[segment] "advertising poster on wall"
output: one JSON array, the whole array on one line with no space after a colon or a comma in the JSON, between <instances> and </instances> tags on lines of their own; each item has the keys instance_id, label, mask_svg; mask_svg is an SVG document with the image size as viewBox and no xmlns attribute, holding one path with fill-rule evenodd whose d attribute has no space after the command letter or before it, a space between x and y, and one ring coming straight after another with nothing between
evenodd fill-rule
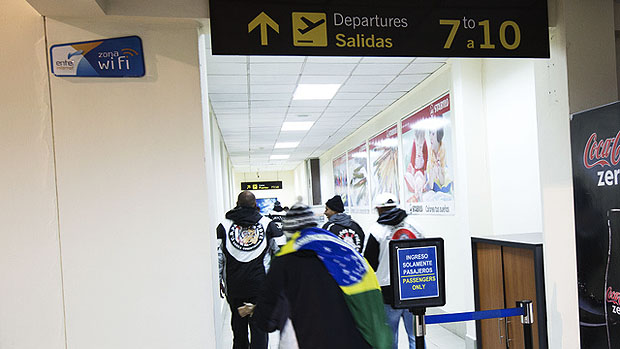
<instances>
[{"instance_id":1,"label":"advertising poster on wall","mask_svg":"<svg viewBox=\"0 0 620 349\"><path fill-rule=\"evenodd\" d=\"M398 130L396 124L369 140L369 155L371 167L372 185L372 206L374 207L376 203L374 200L379 193L391 193L399 197L398 162Z\"/></svg>"},{"instance_id":2,"label":"advertising poster on wall","mask_svg":"<svg viewBox=\"0 0 620 349\"><path fill-rule=\"evenodd\" d=\"M333 160L334 191L335 195L340 195L344 204L345 208L348 206L347 183L348 185L347 166L347 159L346 153Z\"/></svg>"},{"instance_id":3,"label":"advertising poster on wall","mask_svg":"<svg viewBox=\"0 0 620 349\"><path fill-rule=\"evenodd\" d=\"M578 286L581 348L620 348L620 101L612 104L573 115L571 119L571 147L573 174Z\"/></svg>"},{"instance_id":4,"label":"advertising poster on wall","mask_svg":"<svg viewBox=\"0 0 620 349\"><path fill-rule=\"evenodd\" d=\"M369 191L368 168L368 155L366 143L366 142L348 152L348 169L350 204L352 212L360 213L363 212L368 212L369 206Z\"/></svg>"},{"instance_id":5,"label":"advertising poster on wall","mask_svg":"<svg viewBox=\"0 0 620 349\"><path fill-rule=\"evenodd\" d=\"M454 214L454 203L453 158L452 135L450 113L450 95L447 94L402 120L403 172L405 188L405 206L408 212L412 214L445 215Z\"/></svg>"}]
</instances>

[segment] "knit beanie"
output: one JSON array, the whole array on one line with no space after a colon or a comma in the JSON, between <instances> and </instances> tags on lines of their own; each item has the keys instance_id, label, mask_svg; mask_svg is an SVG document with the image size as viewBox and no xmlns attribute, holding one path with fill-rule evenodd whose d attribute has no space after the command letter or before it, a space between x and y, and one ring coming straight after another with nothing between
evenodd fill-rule
<instances>
[{"instance_id":1,"label":"knit beanie","mask_svg":"<svg viewBox=\"0 0 620 349\"><path fill-rule=\"evenodd\" d=\"M317 219L314 214L310 207L304 204L300 203L295 203L289 210L286 215L283 219L283 230L290 232L300 231L305 228L314 227L318 225Z\"/></svg>"},{"instance_id":2,"label":"knit beanie","mask_svg":"<svg viewBox=\"0 0 620 349\"><path fill-rule=\"evenodd\" d=\"M334 211L338 213L340 213L344 212L344 205L340 195L335 195L334 197L328 200L325 204L327 207Z\"/></svg>"}]
</instances>

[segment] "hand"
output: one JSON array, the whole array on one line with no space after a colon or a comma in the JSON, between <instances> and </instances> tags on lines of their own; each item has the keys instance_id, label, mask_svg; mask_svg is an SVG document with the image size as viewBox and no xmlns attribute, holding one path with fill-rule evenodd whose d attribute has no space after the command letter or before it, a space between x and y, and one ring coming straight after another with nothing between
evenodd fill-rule
<instances>
[{"instance_id":1,"label":"hand","mask_svg":"<svg viewBox=\"0 0 620 349\"><path fill-rule=\"evenodd\" d=\"M255 305L251 303L245 303L244 301L244 305L239 307L238 308L238 312L241 317L244 317L249 315L252 316L255 308Z\"/></svg>"}]
</instances>

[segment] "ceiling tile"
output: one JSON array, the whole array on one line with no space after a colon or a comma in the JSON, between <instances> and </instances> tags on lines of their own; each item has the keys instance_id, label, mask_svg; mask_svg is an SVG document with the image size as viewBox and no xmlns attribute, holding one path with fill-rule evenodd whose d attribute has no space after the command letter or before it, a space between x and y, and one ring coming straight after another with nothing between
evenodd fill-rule
<instances>
[{"instance_id":1,"label":"ceiling tile","mask_svg":"<svg viewBox=\"0 0 620 349\"><path fill-rule=\"evenodd\" d=\"M248 96L247 93L211 93L209 94L209 98L213 103L213 101L217 102L222 101L247 101Z\"/></svg>"},{"instance_id":2,"label":"ceiling tile","mask_svg":"<svg viewBox=\"0 0 620 349\"><path fill-rule=\"evenodd\" d=\"M339 92L367 92L365 93L373 92L377 93L381 91L385 86L386 85L381 84L363 84L349 83L347 82L346 84L342 86L339 90Z\"/></svg>"},{"instance_id":3,"label":"ceiling tile","mask_svg":"<svg viewBox=\"0 0 620 349\"><path fill-rule=\"evenodd\" d=\"M306 63L303 70L303 75L349 75L353 70L356 66L356 64L347 64L341 63L337 64L317 63Z\"/></svg>"},{"instance_id":4,"label":"ceiling tile","mask_svg":"<svg viewBox=\"0 0 620 349\"><path fill-rule=\"evenodd\" d=\"M332 101L328 100L295 100L293 99L290 104L293 107L325 107Z\"/></svg>"},{"instance_id":5,"label":"ceiling tile","mask_svg":"<svg viewBox=\"0 0 620 349\"><path fill-rule=\"evenodd\" d=\"M211 88L211 85L247 85L247 75L209 75L207 79L207 83Z\"/></svg>"},{"instance_id":6,"label":"ceiling tile","mask_svg":"<svg viewBox=\"0 0 620 349\"><path fill-rule=\"evenodd\" d=\"M302 69L303 63L251 63L250 66L250 74L255 75L271 75L269 76L278 75L298 75Z\"/></svg>"},{"instance_id":7,"label":"ceiling tile","mask_svg":"<svg viewBox=\"0 0 620 349\"><path fill-rule=\"evenodd\" d=\"M253 101L251 102L251 106L252 108L257 107L257 108L266 107L268 108L273 107L284 107L288 106L289 102L288 100L270 100L266 101L260 100L256 100L258 101Z\"/></svg>"},{"instance_id":8,"label":"ceiling tile","mask_svg":"<svg viewBox=\"0 0 620 349\"><path fill-rule=\"evenodd\" d=\"M355 70L353 71L353 75L384 75L397 74L407 67L407 64L393 63L395 64L359 64Z\"/></svg>"},{"instance_id":9,"label":"ceiling tile","mask_svg":"<svg viewBox=\"0 0 620 349\"><path fill-rule=\"evenodd\" d=\"M391 82L394 84L412 84L414 85L419 83L426 79L429 75L427 74L410 74L406 75L401 75L397 77L394 81Z\"/></svg>"},{"instance_id":10,"label":"ceiling tile","mask_svg":"<svg viewBox=\"0 0 620 349\"><path fill-rule=\"evenodd\" d=\"M355 75L351 76L347 82L347 84L387 84L391 82L398 74L390 74L388 75Z\"/></svg>"},{"instance_id":11,"label":"ceiling tile","mask_svg":"<svg viewBox=\"0 0 620 349\"><path fill-rule=\"evenodd\" d=\"M381 92L374 98L377 99L383 99L392 100L394 101L400 98L407 93L405 92Z\"/></svg>"},{"instance_id":12,"label":"ceiling tile","mask_svg":"<svg viewBox=\"0 0 620 349\"><path fill-rule=\"evenodd\" d=\"M368 106L379 106L386 107L393 103L394 101L392 100L378 99L374 99L367 103Z\"/></svg>"},{"instance_id":13,"label":"ceiling tile","mask_svg":"<svg viewBox=\"0 0 620 349\"><path fill-rule=\"evenodd\" d=\"M406 68L403 72L403 74L430 74L434 72L442 66L445 64L443 63L418 63L417 60L416 60Z\"/></svg>"},{"instance_id":14,"label":"ceiling tile","mask_svg":"<svg viewBox=\"0 0 620 349\"><path fill-rule=\"evenodd\" d=\"M250 82L252 85L256 84L260 85L269 84L297 84L298 75L250 75Z\"/></svg>"},{"instance_id":15,"label":"ceiling tile","mask_svg":"<svg viewBox=\"0 0 620 349\"><path fill-rule=\"evenodd\" d=\"M337 57L317 56L311 56L307 58L307 62L310 63L358 63L361 59L361 57Z\"/></svg>"},{"instance_id":16,"label":"ceiling tile","mask_svg":"<svg viewBox=\"0 0 620 349\"><path fill-rule=\"evenodd\" d=\"M335 96L333 100L345 99L352 100L354 99L359 100L369 100L375 97L377 94L372 92L366 93L359 92L357 93L344 92L340 92L335 95Z\"/></svg>"},{"instance_id":17,"label":"ceiling tile","mask_svg":"<svg viewBox=\"0 0 620 349\"><path fill-rule=\"evenodd\" d=\"M211 93L247 93L248 88L246 84L237 84L227 85L221 84L223 85L215 84L209 84L208 89L210 94Z\"/></svg>"},{"instance_id":18,"label":"ceiling tile","mask_svg":"<svg viewBox=\"0 0 620 349\"><path fill-rule=\"evenodd\" d=\"M276 63L274 62L281 63L301 63L305 61L305 57L301 56L276 56L270 55L260 56L249 56L250 63Z\"/></svg>"},{"instance_id":19,"label":"ceiling tile","mask_svg":"<svg viewBox=\"0 0 620 349\"><path fill-rule=\"evenodd\" d=\"M250 86L250 93L269 93L292 94L296 88L296 84L272 84L260 85L258 84L254 85L254 84Z\"/></svg>"},{"instance_id":20,"label":"ceiling tile","mask_svg":"<svg viewBox=\"0 0 620 349\"><path fill-rule=\"evenodd\" d=\"M349 76L347 75L327 75L323 76L315 75L307 75L305 74L300 77L299 84L342 84L346 81Z\"/></svg>"},{"instance_id":21,"label":"ceiling tile","mask_svg":"<svg viewBox=\"0 0 620 349\"><path fill-rule=\"evenodd\" d=\"M248 57L246 56L223 55L216 55L208 54L207 57L207 63L211 62L232 63L246 63Z\"/></svg>"},{"instance_id":22,"label":"ceiling tile","mask_svg":"<svg viewBox=\"0 0 620 349\"><path fill-rule=\"evenodd\" d=\"M270 93L251 93L251 98L249 98L253 101L260 101L277 100L281 101L284 100L288 102L291 98L292 98L290 94Z\"/></svg>"},{"instance_id":23,"label":"ceiling tile","mask_svg":"<svg viewBox=\"0 0 620 349\"><path fill-rule=\"evenodd\" d=\"M408 84L391 84L386 87L383 91L384 92L407 92L414 88L417 84L418 83L410 83Z\"/></svg>"},{"instance_id":24,"label":"ceiling tile","mask_svg":"<svg viewBox=\"0 0 620 349\"><path fill-rule=\"evenodd\" d=\"M412 62L415 58L411 57L366 57L362 58L361 63L375 63L388 64L395 63L408 64Z\"/></svg>"},{"instance_id":25,"label":"ceiling tile","mask_svg":"<svg viewBox=\"0 0 620 349\"><path fill-rule=\"evenodd\" d=\"M341 99L343 100L332 100L330 104L330 107L354 107L359 108L365 105L369 101L365 100L347 100Z\"/></svg>"},{"instance_id":26,"label":"ceiling tile","mask_svg":"<svg viewBox=\"0 0 620 349\"><path fill-rule=\"evenodd\" d=\"M247 75L247 65L244 63L235 63L213 62L207 62L207 73L210 75L243 75L243 76Z\"/></svg>"}]
</instances>

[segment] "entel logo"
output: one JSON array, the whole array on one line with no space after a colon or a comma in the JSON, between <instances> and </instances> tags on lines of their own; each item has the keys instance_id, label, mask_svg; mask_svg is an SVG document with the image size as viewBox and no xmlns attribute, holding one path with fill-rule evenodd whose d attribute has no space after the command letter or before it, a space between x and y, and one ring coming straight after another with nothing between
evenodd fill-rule
<instances>
[{"instance_id":1,"label":"entel logo","mask_svg":"<svg viewBox=\"0 0 620 349\"><path fill-rule=\"evenodd\" d=\"M600 166L602 167L616 165L620 162L620 130L614 138L608 138L597 142L597 133L592 133L585 146L583 156L583 163L586 168L590 169L596 166Z\"/></svg>"}]
</instances>

